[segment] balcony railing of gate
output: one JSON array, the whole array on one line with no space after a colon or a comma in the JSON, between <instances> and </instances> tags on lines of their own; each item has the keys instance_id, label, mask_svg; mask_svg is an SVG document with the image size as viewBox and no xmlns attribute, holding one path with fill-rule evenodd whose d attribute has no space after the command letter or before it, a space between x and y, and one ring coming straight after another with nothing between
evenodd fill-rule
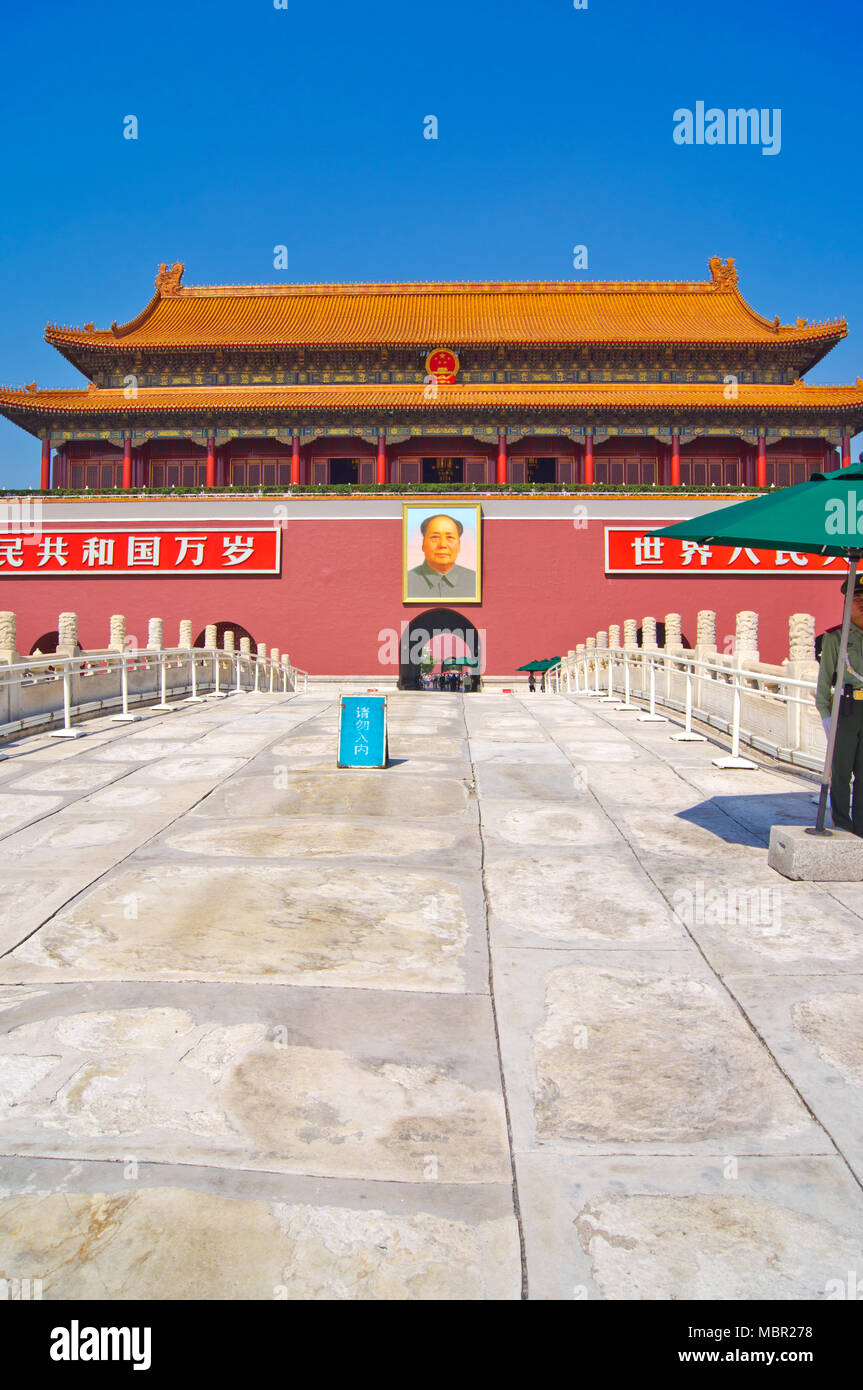
<instances>
[{"instance_id":1,"label":"balcony railing of gate","mask_svg":"<svg viewBox=\"0 0 863 1390\"><path fill-rule=\"evenodd\" d=\"M715 614L706 610L698 614L698 639L694 649L683 648L679 614L665 616L666 643L657 644L655 619L642 620L642 646L636 641L636 620L626 620L621 644L619 627L613 625L571 650L547 676L547 690L600 700L619 712L630 712L661 723L660 708L683 715L683 735L693 737L693 720L731 735L731 759L738 759L741 742L786 762L818 771L822 768L826 743L821 720L814 703L818 671L814 650L814 617L796 613L789 618L789 656L779 665L759 661L757 646L758 615L750 610L737 615L735 635L727 652L716 651Z\"/></svg>"},{"instance_id":2,"label":"balcony railing of gate","mask_svg":"<svg viewBox=\"0 0 863 1390\"><path fill-rule=\"evenodd\" d=\"M129 706L148 704L151 710L159 712L174 709L181 700L196 702L227 697L238 692L287 693L307 690L309 673L292 665L289 656L260 643L253 654L248 638L243 638L237 651L228 633L225 646L217 647L215 624L205 629L205 647L192 647L191 624L181 623L180 646L163 648L161 619L150 619L147 648L127 646L124 618L118 615L111 619L111 645L102 651L77 651L77 615L61 614L57 652L23 657L15 651L15 614L0 612L0 738L51 724L54 736L80 737L81 729L73 725L73 718L119 707L113 718L117 722L136 719Z\"/></svg>"}]
</instances>

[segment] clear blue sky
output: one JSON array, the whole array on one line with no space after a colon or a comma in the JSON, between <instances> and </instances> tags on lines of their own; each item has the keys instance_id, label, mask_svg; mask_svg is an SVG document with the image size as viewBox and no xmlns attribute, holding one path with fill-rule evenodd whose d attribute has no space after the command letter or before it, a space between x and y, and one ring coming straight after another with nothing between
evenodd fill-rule
<instances>
[{"instance_id":1,"label":"clear blue sky","mask_svg":"<svg viewBox=\"0 0 863 1390\"><path fill-rule=\"evenodd\" d=\"M135 316L149 299L158 262L183 260L189 283L467 279L706 279L709 255L735 256L745 297L767 317L848 318L849 336L810 376L811 381L848 382L863 374L863 279L860 272L860 81L857 75L863 11L858 3L752 0L708 7L689 0L589 0L585 11L566 0L462 0L451 5L401 0L290 0L286 11L265 0L68 4L51 1L6 7L0 73L4 210L0 235L0 382L82 386L82 377L41 339L46 321L103 326ZM678 146L672 139L674 109L707 106L781 108L781 152L770 157L754 146ZM38 480L38 442L0 420L0 486L28 486ZM588 245L589 271L572 270L573 245ZM273 270L273 246L288 245L288 272ZM439 120L439 140L423 139L423 119L433 113ZM138 141L122 138L126 115L139 118Z\"/></svg>"}]
</instances>

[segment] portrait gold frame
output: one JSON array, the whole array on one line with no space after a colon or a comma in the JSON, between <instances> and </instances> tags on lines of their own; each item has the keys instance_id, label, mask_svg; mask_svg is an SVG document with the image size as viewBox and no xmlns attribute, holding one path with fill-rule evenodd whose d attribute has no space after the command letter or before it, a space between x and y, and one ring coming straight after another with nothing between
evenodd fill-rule
<instances>
[{"instance_id":1,"label":"portrait gold frame","mask_svg":"<svg viewBox=\"0 0 863 1390\"><path fill-rule=\"evenodd\" d=\"M425 499L420 502L403 502L402 547L402 600L404 604L421 605L439 605L449 603L456 605L477 604L482 603L482 507L480 503L470 503L448 499ZM407 559L409 524L419 525L424 516L433 516L453 512L473 512L475 516L476 562L476 583L474 593L470 596L435 594L408 596L408 566Z\"/></svg>"}]
</instances>

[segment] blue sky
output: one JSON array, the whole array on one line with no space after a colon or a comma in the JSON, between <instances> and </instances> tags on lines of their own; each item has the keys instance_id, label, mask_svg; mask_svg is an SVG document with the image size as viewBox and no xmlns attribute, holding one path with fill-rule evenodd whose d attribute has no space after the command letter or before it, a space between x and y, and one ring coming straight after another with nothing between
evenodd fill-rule
<instances>
[{"instance_id":1,"label":"blue sky","mask_svg":"<svg viewBox=\"0 0 863 1390\"><path fill-rule=\"evenodd\" d=\"M292 0L280 10L270 0L74 5L48 2L6 8L0 72L4 213L0 230L0 382L81 386L82 377L41 339L46 321L103 326L135 316L149 299L158 262L184 260L188 283L468 279L702 279L709 255L735 256L744 296L767 317L847 318L850 336L809 376L811 381L848 382L863 374L863 281L859 269L860 198L854 191L860 144L860 81L855 77L863 20L860 4L788 1L701 6L690 0L592 0L580 11L568 0L465 0L458 4ZM781 151L773 157L752 146L679 146L672 140L674 110L707 106L781 108ZM38 441L0 420L0 486L28 486L38 481ZM588 246L589 270L573 271L572 247ZM273 270L273 246L288 246L288 270ZM427 115L439 118L438 140L422 138ZM138 140L122 138L127 115L138 117Z\"/></svg>"}]
</instances>

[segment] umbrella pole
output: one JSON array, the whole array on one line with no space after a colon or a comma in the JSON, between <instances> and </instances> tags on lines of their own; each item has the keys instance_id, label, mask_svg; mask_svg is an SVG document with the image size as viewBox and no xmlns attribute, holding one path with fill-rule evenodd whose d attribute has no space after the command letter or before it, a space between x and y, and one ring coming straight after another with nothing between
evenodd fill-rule
<instances>
[{"instance_id":1,"label":"umbrella pole","mask_svg":"<svg viewBox=\"0 0 863 1390\"><path fill-rule=\"evenodd\" d=\"M844 678L857 566L859 555L853 553L850 557L836 674L831 710L831 717L815 826L807 828L807 834L828 835L833 832L825 830L826 804L831 777L833 757Z\"/></svg>"}]
</instances>

